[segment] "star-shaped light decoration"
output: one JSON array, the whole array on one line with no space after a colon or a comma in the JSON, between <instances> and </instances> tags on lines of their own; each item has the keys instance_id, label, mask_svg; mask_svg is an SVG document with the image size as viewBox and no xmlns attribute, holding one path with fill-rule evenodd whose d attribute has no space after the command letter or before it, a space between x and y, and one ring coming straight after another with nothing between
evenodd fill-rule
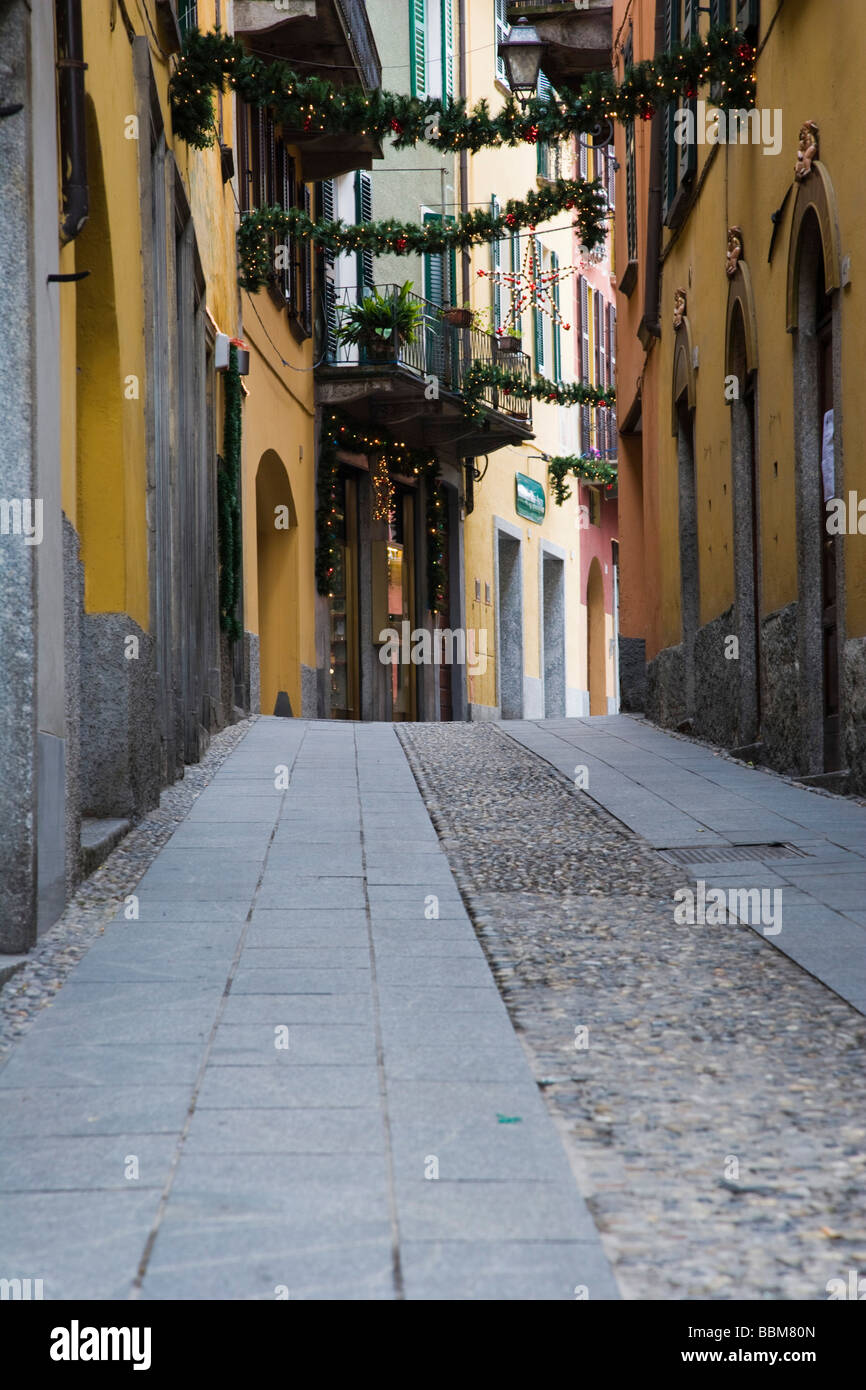
<instances>
[{"instance_id":1,"label":"star-shaped light decoration","mask_svg":"<svg viewBox=\"0 0 866 1390\"><path fill-rule=\"evenodd\" d=\"M509 293L511 306L505 322L495 330L498 336L508 335L515 326L525 308L531 306L548 315L554 323L562 324L564 331L570 331L571 324L564 320L555 302L554 289L562 280L574 274L576 268L572 266L546 271L541 268L535 235L529 235L521 270L509 272L499 270L491 272L481 269L477 272L479 277L490 278L494 284L505 289ZM535 233L535 226L530 226L530 233Z\"/></svg>"}]
</instances>

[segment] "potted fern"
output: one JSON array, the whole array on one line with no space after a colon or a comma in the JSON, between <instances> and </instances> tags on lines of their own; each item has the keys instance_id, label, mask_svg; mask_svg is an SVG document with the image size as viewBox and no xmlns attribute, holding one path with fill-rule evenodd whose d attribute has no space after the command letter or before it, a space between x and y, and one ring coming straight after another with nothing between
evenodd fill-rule
<instances>
[{"instance_id":1,"label":"potted fern","mask_svg":"<svg viewBox=\"0 0 866 1390\"><path fill-rule=\"evenodd\" d=\"M342 321L337 329L337 335L344 342L360 348L371 358L379 361L395 359L402 343L412 344L423 318L422 305L412 297L412 281L407 281L398 290L382 293L373 290L359 302L344 309Z\"/></svg>"}]
</instances>

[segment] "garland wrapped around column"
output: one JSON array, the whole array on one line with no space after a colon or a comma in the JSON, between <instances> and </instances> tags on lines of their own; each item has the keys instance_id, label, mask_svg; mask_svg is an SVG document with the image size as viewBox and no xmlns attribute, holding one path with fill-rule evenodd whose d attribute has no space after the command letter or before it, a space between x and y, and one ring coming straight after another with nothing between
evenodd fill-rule
<instances>
[{"instance_id":1,"label":"garland wrapped around column","mask_svg":"<svg viewBox=\"0 0 866 1390\"><path fill-rule=\"evenodd\" d=\"M338 550L340 545L338 500L339 490L340 451L384 457L390 472L423 478L426 484L426 547L428 591L428 606L434 614L443 611L447 586L445 558L446 511L439 479L439 463L435 453L411 448L397 441L386 431L365 432L337 412L330 412L323 421L317 477L318 503L316 516L317 538L315 569L318 593L330 597L332 580L338 564Z\"/></svg>"},{"instance_id":2,"label":"garland wrapped around column","mask_svg":"<svg viewBox=\"0 0 866 1390\"><path fill-rule=\"evenodd\" d=\"M482 397L485 389L492 387L506 395L526 400L531 399L565 406L582 405L609 406L615 404L615 391L613 387L601 388L578 382L565 384L537 376L530 379L520 373L492 364L475 362L466 370L463 383L464 410L468 418L477 418L483 408Z\"/></svg>"},{"instance_id":3,"label":"garland wrapped around column","mask_svg":"<svg viewBox=\"0 0 866 1390\"><path fill-rule=\"evenodd\" d=\"M260 208L242 216L238 236L241 287L253 292L266 287L274 269L274 240L281 242L291 235L309 239L330 253L369 251L376 255L439 254L454 249L489 243L527 227L531 229L566 210L575 212L574 226L588 250L603 243L607 233L608 204L605 192L598 181L564 180L536 192L530 192L524 200L510 200L496 217L482 208L459 216L453 224L433 223L423 225L390 221L349 225L339 221L316 221L302 209Z\"/></svg>"},{"instance_id":4,"label":"garland wrapped around column","mask_svg":"<svg viewBox=\"0 0 866 1390\"><path fill-rule=\"evenodd\" d=\"M660 107L683 96L692 99L701 85L711 82L720 86L722 110L754 106L754 50L741 33L723 25L712 29L706 38L677 43L669 52L631 66L620 84L609 70L589 73L579 87L532 100L525 109L509 98L495 117L484 99L469 111L464 100L425 99L379 90L369 93L360 87L341 87L317 76L299 77L286 61L262 59L250 53L239 40L221 33L189 33L170 86L174 133L189 144L202 149L215 143L213 93L227 89L236 91L248 105L272 110L276 122L289 132L363 135L379 141L389 137L398 149L424 142L439 150L476 152L484 148L540 141L552 144L592 130L606 120L650 119Z\"/></svg>"},{"instance_id":5,"label":"garland wrapped around column","mask_svg":"<svg viewBox=\"0 0 866 1390\"><path fill-rule=\"evenodd\" d=\"M242 634L242 626L236 610L239 601L242 557L241 508L240 502L241 480L242 396L236 346L230 346L229 365L224 378L224 418L223 459L217 475L219 573L219 600L220 626L232 642L239 640Z\"/></svg>"},{"instance_id":6,"label":"garland wrapped around column","mask_svg":"<svg viewBox=\"0 0 866 1390\"><path fill-rule=\"evenodd\" d=\"M604 484L605 491L612 491L616 483L618 474L616 464L604 461L598 453L591 451L585 455L558 456L548 460L548 471L553 499L559 507L573 495L567 479L569 474L573 476L580 482Z\"/></svg>"}]
</instances>

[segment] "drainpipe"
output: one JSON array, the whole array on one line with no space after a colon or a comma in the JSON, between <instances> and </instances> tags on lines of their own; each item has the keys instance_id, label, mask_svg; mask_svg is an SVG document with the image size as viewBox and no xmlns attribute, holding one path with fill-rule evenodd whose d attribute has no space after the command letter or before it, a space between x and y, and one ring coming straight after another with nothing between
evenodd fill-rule
<instances>
[{"instance_id":1,"label":"drainpipe","mask_svg":"<svg viewBox=\"0 0 866 1390\"><path fill-rule=\"evenodd\" d=\"M89 217L89 191L87 177L84 75L87 65L83 60L83 44L81 0L55 0L57 41L58 94L63 214L60 230L62 243L71 242L83 229Z\"/></svg>"},{"instance_id":2,"label":"drainpipe","mask_svg":"<svg viewBox=\"0 0 866 1390\"><path fill-rule=\"evenodd\" d=\"M651 136L650 169L644 309L640 333L645 349L649 346L648 338L661 338L661 326L659 316L661 272L660 261L662 230L662 187L663 181L662 158L662 121L667 118L664 111L660 111L653 117ZM656 0L655 33L655 56L664 52L664 0Z\"/></svg>"},{"instance_id":3,"label":"drainpipe","mask_svg":"<svg viewBox=\"0 0 866 1390\"><path fill-rule=\"evenodd\" d=\"M459 0L458 18L460 37L459 83L459 94L462 99L466 99L468 86L467 59L467 0ZM460 214L468 213L468 150L461 149L459 157ZM461 303L468 303L471 295L471 255L468 248L464 248L461 258L462 288Z\"/></svg>"}]
</instances>

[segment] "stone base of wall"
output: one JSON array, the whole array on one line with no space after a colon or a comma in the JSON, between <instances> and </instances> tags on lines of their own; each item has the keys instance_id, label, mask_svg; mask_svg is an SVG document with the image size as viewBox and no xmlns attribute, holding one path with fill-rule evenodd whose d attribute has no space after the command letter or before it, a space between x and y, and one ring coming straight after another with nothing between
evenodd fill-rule
<instances>
[{"instance_id":1,"label":"stone base of wall","mask_svg":"<svg viewBox=\"0 0 866 1390\"><path fill-rule=\"evenodd\" d=\"M84 614L81 629L81 812L87 816L136 819L159 803L161 754L152 639L128 615L121 613ZM138 657L127 658L128 638L138 638Z\"/></svg>"},{"instance_id":2,"label":"stone base of wall","mask_svg":"<svg viewBox=\"0 0 866 1390\"><path fill-rule=\"evenodd\" d=\"M501 713L498 707L488 706L475 703L469 703L467 708L468 718L470 722L494 722L499 721L501 717Z\"/></svg>"},{"instance_id":3,"label":"stone base of wall","mask_svg":"<svg viewBox=\"0 0 866 1390\"><path fill-rule=\"evenodd\" d=\"M726 640L734 631L734 611L730 607L726 612L699 629L695 638L694 656L695 668L695 707L693 717L693 731L696 736L722 746L731 747L739 745L739 688L740 668L737 660L725 656Z\"/></svg>"},{"instance_id":4,"label":"stone base of wall","mask_svg":"<svg viewBox=\"0 0 866 1390\"><path fill-rule=\"evenodd\" d=\"M762 700L761 737L763 748L763 762L776 770L790 775L803 771L802 756L802 731L799 707L799 682L797 602L762 619L761 630L761 678Z\"/></svg>"},{"instance_id":5,"label":"stone base of wall","mask_svg":"<svg viewBox=\"0 0 866 1390\"><path fill-rule=\"evenodd\" d=\"M646 664L645 642L643 638L626 637L620 634L618 640L620 699L620 706L623 711L643 712L646 706L647 669Z\"/></svg>"},{"instance_id":6,"label":"stone base of wall","mask_svg":"<svg viewBox=\"0 0 866 1390\"><path fill-rule=\"evenodd\" d=\"M850 771L848 791L861 795L866 793L866 638L855 638L846 642L842 652L842 671L843 707L847 714L844 742L846 764Z\"/></svg>"},{"instance_id":7,"label":"stone base of wall","mask_svg":"<svg viewBox=\"0 0 866 1390\"><path fill-rule=\"evenodd\" d=\"M258 634L247 631L244 636L245 640L245 670L247 675L248 713L261 713L260 647L260 638Z\"/></svg>"},{"instance_id":8,"label":"stone base of wall","mask_svg":"<svg viewBox=\"0 0 866 1390\"><path fill-rule=\"evenodd\" d=\"M685 649L682 644L661 650L646 666L646 714L649 719L664 727L677 728L686 720L688 713L686 706Z\"/></svg>"},{"instance_id":9,"label":"stone base of wall","mask_svg":"<svg viewBox=\"0 0 866 1390\"><path fill-rule=\"evenodd\" d=\"M75 527L63 516L64 618L65 719L66 739L65 826L66 862L66 893L71 896L81 876L80 852L81 826L80 748L81 670L81 632L84 608L84 569L79 557L80 543Z\"/></svg>"}]
</instances>

